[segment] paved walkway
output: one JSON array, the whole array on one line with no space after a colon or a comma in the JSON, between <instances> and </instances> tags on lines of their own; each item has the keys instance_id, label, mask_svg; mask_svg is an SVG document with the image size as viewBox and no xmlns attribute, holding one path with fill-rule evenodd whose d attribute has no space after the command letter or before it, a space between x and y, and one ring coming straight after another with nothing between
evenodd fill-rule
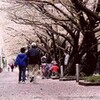
<instances>
[{"instance_id":1,"label":"paved walkway","mask_svg":"<svg viewBox=\"0 0 100 100\"><path fill-rule=\"evenodd\" d=\"M14 70L14 72L9 72L6 70L5 70L1 73L0 74L0 100L100 100L100 86L84 86L78 85L79 84L75 82L77 81L63 81L48 79L41 79L38 77L36 81L36 83L30 83L28 79L26 82L26 84L18 84L18 80L17 82L18 76L18 70L16 70L18 69Z\"/></svg>"}]
</instances>

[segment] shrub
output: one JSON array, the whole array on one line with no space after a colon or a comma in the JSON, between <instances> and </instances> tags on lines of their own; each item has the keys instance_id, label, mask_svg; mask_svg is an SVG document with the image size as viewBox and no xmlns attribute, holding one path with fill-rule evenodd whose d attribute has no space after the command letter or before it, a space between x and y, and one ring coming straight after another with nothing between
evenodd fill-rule
<instances>
[{"instance_id":1,"label":"shrub","mask_svg":"<svg viewBox=\"0 0 100 100\"><path fill-rule=\"evenodd\" d=\"M100 76L87 76L89 77L84 77L83 79L88 82L100 82Z\"/></svg>"}]
</instances>

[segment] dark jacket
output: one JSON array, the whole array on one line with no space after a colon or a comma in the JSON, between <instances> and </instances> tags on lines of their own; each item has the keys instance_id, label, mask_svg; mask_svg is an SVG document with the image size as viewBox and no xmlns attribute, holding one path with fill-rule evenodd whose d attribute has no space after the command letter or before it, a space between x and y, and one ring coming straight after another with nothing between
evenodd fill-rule
<instances>
[{"instance_id":1,"label":"dark jacket","mask_svg":"<svg viewBox=\"0 0 100 100\"><path fill-rule=\"evenodd\" d=\"M26 54L25 53L21 53L17 55L19 56L16 57L15 63L16 67L18 64L18 66L22 66L26 67L28 64L28 58Z\"/></svg>"},{"instance_id":2,"label":"dark jacket","mask_svg":"<svg viewBox=\"0 0 100 100\"><path fill-rule=\"evenodd\" d=\"M28 63L31 64L39 64L40 66L41 62L40 52L38 48L34 47L34 48L29 49L27 53L28 59L29 59Z\"/></svg>"}]
</instances>

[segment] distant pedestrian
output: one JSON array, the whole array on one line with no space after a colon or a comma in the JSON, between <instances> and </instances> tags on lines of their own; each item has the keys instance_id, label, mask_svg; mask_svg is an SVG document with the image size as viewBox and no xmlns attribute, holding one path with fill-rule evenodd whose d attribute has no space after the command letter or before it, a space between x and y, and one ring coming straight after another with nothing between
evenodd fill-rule
<instances>
[{"instance_id":1,"label":"distant pedestrian","mask_svg":"<svg viewBox=\"0 0 100 100\"><path fill-rule=\"evenodd\" d=\"M10 66L11 68L12 73L14 69L14 64L11 64Z\"/></svg>"},{"instance_id":2,"label":"distant pedestrian","mask_svg":"<svg viewBox=\"0 0 100 100\"><path fill-rule=\"evenodd\" d=\"M59 67L56 61L52 61L52 63L51 61L52 65L50 69L50 74L51 76L55 76L58 77L59 75Z\"/></svg>"},{"instance_id":3,"label":"distant pedestrian","mask_svg":"<svg viewBox=\"0 0 100 100\"><path fill-rule=\"evenodd\" d=\"M64 61L64 65L67 66L69 60L69 56L70 57L68 53L64 53L65 56Z\"/></svg>"},{"instance_id":4,"label":"distant pedestrian","mask_svg":"<svg viewBox=\"0 0 100 100\"><path fill-rule=\"evenodd\" d=\"M46 71L46 76L49 80L50 76L50 69L52 64L51 63L52 59L50 54L49 52L46 56L47 58L46 62L47 60Z\"/></svg>"},{"instance_id":5,"label":"distant pedestrian","mask_svg":"<svg viewBox=\"0 0 100 100\"><path fill-rule=\"evenodd\" d=\"M14 59L11 59L8 64L9 68L7 69L11 69L12 73L14 70L14 63L15 63Z\"/></svg>"},{"instance_id":6,"label":"distant pedestrian","mask_svg":"<svg viewBox=\"0 0 100 100\"><path fill-rule=\"evenodd\" d=\"M31 48L28 50L27 55L29 60L28 63L29 65L28 66L29 72L30 82L34 81L34 78L36 75L38 73L41 62L41 57L39 48L38 48L36 43L34 41L31 45Z\"/></svg>"},{"instance_id":7,"label":"distant pedestrian","mask_svg":"<svg viewBox=\"0 0 100 100\"><path fill-rule=\"evenodd\" d=\"M43 80L46 76L45 75L45 70L47 63L46 62L46 58L47 60L46 56L42 56L41 59L41 66L42 78Z\"/></svg>"},{"instance_id":8,"label":"distant pedestrian","mask_svg":"<svg viewBox=\"0 0 100 100\"><path fill-rule=\"evenodd\" d=\"M8 64L7 67L8 71L10 71L10 66Z\"/></svg>"},{"instance_id":9,"label":"distant pedestrian","mask_svg":"<svg viewBox=\"0 0 100 100\"><path fill-rule=\"evenodd\" d=\"M19 79L18 80L20 84L21 81L22 79L22 83L23 81L25 84L26 77L26 68L28 64L28 58L25 52L25 48L21 48L20 51L21 53L18 54L15 61L15 65L19 67Z\"/></svg>"},{"instance_id":10,"label":"distant pedestrian","mask_svg":"<svg viewBox=\"0 0 100 100\"><path fill-rule=\"evenodd\" d=\"M61 62L63 67L63 71L64 70L67 68L70 56L67 50L65 53L64 51L64 55L62 59L64 61L62 62Z\"/></svg>"}]
</instances>

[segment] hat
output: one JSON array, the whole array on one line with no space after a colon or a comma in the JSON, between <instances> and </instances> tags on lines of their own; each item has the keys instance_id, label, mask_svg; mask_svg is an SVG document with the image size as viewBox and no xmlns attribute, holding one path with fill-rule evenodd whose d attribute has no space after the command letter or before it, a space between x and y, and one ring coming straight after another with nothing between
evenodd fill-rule
<instances>
[{"instance_id":1,"label":"hat","mask_svg":"<svg viewBox=\"0 0 100 100\"><path fill-rule=\"evenodd\" d=\"M34 42L30 45L32 46L36 46L36 43Z\"/></svg>"},{"instance_id":2,"label":"hat","mask_svg":"<svg viewBox=\"0 0 100 100\"><path fill-rule=\"evenodd\" d=\"M41 58L46 58L46 56L44 56Z\"/></svg>"},{"instance_id":3,"label":"hat","mask_svg":"<svg viewBox=\"0 0 100 100\"><path fill-rule=\"evenodd\" d=\"M50 62L53 64L57 64L57 62L55 61Z\"/></svg>"}]
</instances>

